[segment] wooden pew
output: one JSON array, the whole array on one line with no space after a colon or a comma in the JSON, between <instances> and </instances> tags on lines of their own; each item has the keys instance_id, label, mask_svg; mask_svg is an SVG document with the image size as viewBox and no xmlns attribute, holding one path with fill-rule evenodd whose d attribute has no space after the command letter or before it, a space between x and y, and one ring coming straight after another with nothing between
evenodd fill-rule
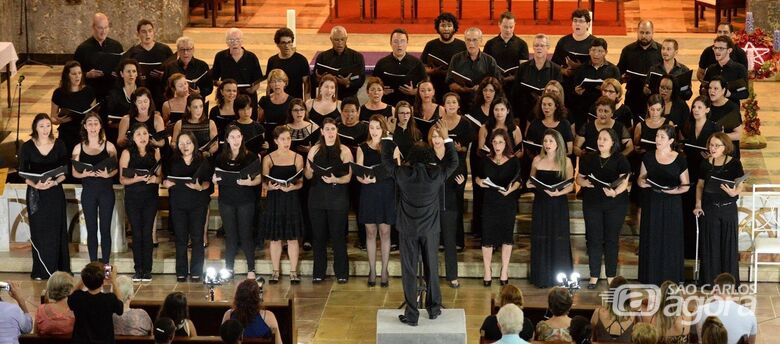
<instances>
[{"instance_id":1,"label":"wooden pew","mask_svg":"<svg viewBox=\"0 0 780 344\"><path fill-rule=\"evenodd\" d=\"M231 303L227 302L208 302L204 300L193 300L188 300L190 320L194 323L199 335L208 336L218 336L220 327L224 313L231 308ZM297 344L297 328L295 322L294 297L284 300L269 300L263 302L263 308L273 312L279 324L279 331L283 344ZM131 308L137 308L144 309L154 319L155 319L164 300L139 300L135 299L131 301Z\"/></svg>"},{"instance_id":2,"label":"wooden pew","mask_svg":"<svg viewBox=\"0 0 780 344\"><path fill-rule=\"evenodd\" d=\"M541 321L552 315L548 313L546 305L546 298L543 300L545 304L533 301L529 299L527 299L522 309L524 314L524 317L530 319L535 326L540 321ZM578 304L575 302L569 312L569 316L572 317L579 315L583 316L588 319L591 319L593 313L599 305L591 304ZM500 307L495 294L491 299L491 315L496 315Z\"/></svg>"},{"instance_id":3,"label":"wooden pew","mask_svg":"<svg viewBox=\"0 0 780 344\"><path fill-rule=\"evenodd\" d=\"M49 343L56 344L65 344L71 342L71 336L39 336L35 334L26 334L19 337L20 344L45 344ZM178 337L174 338L173 343L186 343L209 344L219 344L223 343L219 336L197 336L195 337ZM116 344L155 344L153 336L115 336ZM274 339L244 339L241 343L250 344L272 344Z\"/></svg>"}]
</instances>

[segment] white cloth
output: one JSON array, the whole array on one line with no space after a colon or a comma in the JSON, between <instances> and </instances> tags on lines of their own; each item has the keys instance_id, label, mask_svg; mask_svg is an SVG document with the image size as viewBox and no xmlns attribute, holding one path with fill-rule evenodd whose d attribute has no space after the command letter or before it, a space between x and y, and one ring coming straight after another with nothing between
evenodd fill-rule
<instances>
[{"instance_id":1,"label":"white cloth","mask_svg":"<svg viewBox=\"0 0 780 344\"><path fill-rule=\"evenodd\" d=\"M4 73L6 65L10 65L11 77L17 73L16 62L18 60L18 56L12 43L8 42L0 42L0 67Z\"/></svg>"},{"instance_id":2,"label":"white cloth","mask_svg":"<svg viewBox=\"0 0 780 344\"><path fill-rule=\"evenodd\" d=\"M701 337L701 327L708 316L716 316L722 322L728 333L728 344L736 344L742 335L756 335L757 331L757 322L756 317L753 311L731 300L716 299L698 308L695 318L697 322L696 326L700 339Z\"/></svg>"}]
</instances>

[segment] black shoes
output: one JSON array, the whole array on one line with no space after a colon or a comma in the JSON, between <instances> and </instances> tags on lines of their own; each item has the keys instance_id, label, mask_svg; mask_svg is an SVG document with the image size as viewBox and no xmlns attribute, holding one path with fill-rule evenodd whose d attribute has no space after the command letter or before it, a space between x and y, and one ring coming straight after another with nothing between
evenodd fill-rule
<instances>
[{"instance_id":1,"label":"black shoes","mask_svg":"<svg viewBox=\"0 0 780 344\"><path fill-rule=\"evenodd\" d=\"M432 320L433 320L439 317L442 313L442 311L441 310L437 310L439 311L429 313L429 319Z\"/></svg>"},{"instance_id":2,"label":"black shoes","mask_svg":"<svg viewBox=\"0 0 780 344\"><path fill-rule=\"evenodd\" d=\"M483 280L483 286L486 287L490 287L492 284L492 280Z\"/></svg>"},{"instance_id":3,"label":"black shoes","mask_svg":"<svg viewBox=\"0 0 780 344\"><path fill-rule=\"evenodd\" d=\"M388 288L389 286L389 280L387 281L380 281L380 287L383 288Z\"/></svg>"},{"instance_id":4,"label":"black shoes","mask_svg":"<svg viewBox=\"0 0 780 344\"><path fill-rule=\"evenodd\" d=\"M348 281L348 279L346 278L338 278L337 281L338 284L346 284Z\"/></svg>"},{"instance_id":5,"label":"black shoes","mask_svg":"<svg viewBox=\"0 0 780 344\"><path fill-rule=\"evenodd\" d=\"M135 282L141 282L143 279L143 274L141 273L136 272L132 277L132 281Z\"/></svg>"},{"instance_id":6,"label":"black shoes","mask_svg":"<svg viewBox=\"0 0 780 344\"><path fill-rule=\"evenodd\" d=\"M418 322L416 321L412 321L409 319L404 315L399 315L398 317L401 322L410 326L418 326Z\"/></svg>"},{"instance_id":7,"label":"black shoes","mask_svg":"<svg viewBox=\"0 0 780 344\"><path fill-rule=\"evenodd\" d=\"M509 279L505 280L498 280L500 281L500 285L503 286L508 285L509 283Z\"/></svg>"},{"instance_id":8,"label":"black shoes","mask_svg":"<svg viewBox=\"0 0 780 344\"><path fill-rule=\"evenodd\" d=\"M151 282L152 280L152 274L148 272L141 275L141 281L144 282Z\"/></svg>"},{"instance_id":9,"label":"black shoes","mask_svg":"<svg viewBox=\"0 0 780 344\"><path fill-rule=\"evenodd\" d=\"M177 276L177 282L181 282L180 283L186 282L187 278L186 276Z\"/></svg>"}]
</instances>

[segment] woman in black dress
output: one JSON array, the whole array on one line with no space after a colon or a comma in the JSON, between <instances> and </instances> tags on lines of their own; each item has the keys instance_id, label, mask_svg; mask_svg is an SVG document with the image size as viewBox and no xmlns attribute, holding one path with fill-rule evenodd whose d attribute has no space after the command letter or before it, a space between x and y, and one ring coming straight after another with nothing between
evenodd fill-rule
<instances>
[{"instance_id":1,"label":"woman in black dress","mask_svg":"<svg viewBox=\"0 0 780 344\"><path fill-rule=\"evenodd\" d=\"M466 161L469 147L475 138L475 131L471 121L461 115L460 100L460 95L454 92L447 92L443 98L445 111L441 121L444 126L446 126L449 137L453 139L455 148L458 154L458 166L457 173L449 177L456 177L461 172L465 178L467 176ZM454 208L450 207L451 210L456 211L454 225L457 229L455 239L455 248L457 252L461 252L465 246L465 240L463 218L465 203L465 183L455 183L454 185L446 184L445 185L455 186L453 204ZM444 145L442 144L441 155L441 159L443 159L444 149ZM449 223L446 227L442 224L442 228L451 228ZM448 178L448 182L455 181L451 178ZM448 219L443 218L442 222ZM445 238L442 233L441 238Z\"/></svg>"},{"instance_id":2,"label":"woman in black dress","mask_svg":"<svg viewBox=\"0 0 780 344\"><path fill-rule=\"evenodd\" d=\"M711 104L710 120L722 127L724 132L731 138L734 149L732 156L736 159L740 159L740 142L744 128L739 104L730 100L725 96L728 89L728 85L719 75L710 80L708 92L710 98Z\"/></svg>"},{"instance_id":3,"label":"woman in black dress","mask_svg":"<svg viewBox=\"0 0 780 344\"><path fill-rule=\"evenodd\" d=\"M504 97L495 99L491 105L491 109L487 121L479 130L477 138L477 147L485 153L489 150L487 139L491 136L493 131L497 129L505 129L509 135L509 139L508 144L517 149L513 149L514 155L520 158L523 154L523 150L520 144L523 140L523 135L521 130L515 123L514 118L510 110L510 105L508 100Z\"/></svg>"},{"instance_id":4,"label":"woman in black dress","mask_svg":"<svg viewBox=\"0 0 780 344\"><path fill-rule=\"evenodd\" d=\"M701 268L699 278L699 284L707 284L712 282L717 275L726 272L732 274L739 283L738 247L737 242L739 229L737 203L740 194L744 189L744 182L734 183L723 182L722 180L733 181L745 175L740 160L729 156L733 151L733 146L727 134L720 132L710 135L707 145L711 156L702 162L696 190L696 206L693 212L702 226L700 233Z\"/></svg>"},{"instance_id":5,"label":"woman in black dress","mask_svg":"<svg viewBox=\"0 0 780 344\"><path fill-rule=\"evenodd\" d=\"M234 104L234 110L238 118L229 125L237 126L242 135L242 141L246 149L256 155L260 153L267 147L266 142L266 132L264 126L251 118L252 113L251 102L251 98L247 95L242 94L236 97ZM221 138L226 140L226 136Z\"/></svg>"},{"instance_id":6,"label":"woman in black dress","mask_svg":"<svg viewBox=\"0 0 780 344\"><path fill-rule=\"evenodd\" d=\"M94 90L85 84L85 78L83 75L81 65L76 61L69 61L65 65L61 74L61 78L59 86L54 92L52 96L51 110L50 114L53 124L59 124L58 133L58 137L64 144L69 153L80 141L80 125L86 113L83 113L91 108L95 104L96 98Z\"/></svg>"},{"instance_id":7,"label":"woman in black dress","mask_svg":"<svg viewBox=\"0 0 780 344\"><path fill-rule=\"evenodd\" d=\"M167 85L165 92L166 101L161 105L161 114L166 125L166 126L170 126L181 120L187 106L187 100L190 93L189 84L184 74L178 73L174 73L168 78Z\"/></svg>"},{"instance_id":8,"label":"woman in black dress","mask_svg":"<svg viewBox=\"0 0 780 344\"><path fill-rule=\"evenodd\" d=\"M298 273L299 241L303 237L304 223L299 195L299 191L303 185L303 178L299 178L291 183L286 184L267 179L265 185L267 191L266 207L262 220L265 237L270 240L270 246L273 272L269 282L274 283L278 282L281 268L280 261L282 250L282 241L286 241L290 265L290 284L297 284L301 282ZM272 133L277 149L263 158L263 174L279 180L287 180L300 172L305 167L303 157L291 150L291 137L289 128L285 126L277 126Z\"/></svg>"},{"instance_id":9,"label":"woman in black dress","mask_svg":"<svg viewBox=\"0 0 780 344\"><path fill-rule=\"evenodd\" d=\"M68 248L69 239L66 215L66 202L64 192L61 184L65 179L65 174L56 178L38 182L27 180L26 200L30 232L30 240L33 246L32 255L33 264L31 277L36 280L48 279L56 271L70 272L70 260ZM20 149L18 157L20 172L43 173L68 164L68 154L64 144L61 140L55 138L52 131L52 123L48 115L44 113L38 113L32 123L32 138L24 143Z\"/></svg>"},{"instance_id":10,"label":"woman in black dress","mask_svg":"<svg viewBox=\"0 0 780 344\"><path fill-rule=\"evenodd\" d=\"M581 158L589 153L598 151L597 144L599 132L604 129L611 128L618 136L618 144L620 153L627 156L633 151L633 146L629 132L624 126L622 122L616 120L614 116L615 108L615 102L608 97L602 95L594 104L595 118L582 127L575 139L574 147L574 153Z\"/></svg>"},{"instance_id":11,"label":"woman in black dress","mask_svg":"<svg viewBox=\"0 0 780 344\"><path fill-rule=\"evenodd\" d=\"M485 77L480 83L476 93L475 101L471 110L472 111L464 116L468 119L474 133L478 134L481 128L487 121L491 109L491 105L495 99L504 97L504 93L502 88L502 84L496 77ZM476 183L476 177L480 174L481 160L480 146L474 139L469 148L469 168L471 176L473 201L472 204L471 234L477 237L481 236L482 229L481 224L481 213L482 207L483 191ZM525 128L520 128L522 132Z\"/></svg>"},{"instance_id":12,"label":"woman in black dress","mask_svg":"<svg viewBox=\"0 0 780 344\"><path fill-rule=\"evenodd\" d=\"M258 122L264 126L265 132L272 133L275 127L281 125L285 124L290 103L293 97L286 93L285 89L289 82L288 76L280 69L272 69L268 75L268 90L269 94L260 98L258 102ZM270 149L272 150L276 148L271 141L271 145Z\"/></svg>"},{"instance_id":13,"label":"woman in black dress","mask_svg":"<svg viewBox=\"0 0 780 344\"><path fill-rule=\"evenodd\" d=\"M692 119L683 126L680 134L683 145L683 150L687 161L690 180L695 181L699 180L699 169L703 161L709 157L709 150L707 147L707 141L712 134L718 132L722 132L722 128L709 119L711 104L707 96L701 95L694 99L691 107ZM695 227L695 217L689 216L684 216L685 240L685 248L686 258L695 258L695 253L696 232ZM682 195L682 201L684 209L683 214L688 214L695 208L696 194L696 188L690 188L689 191Z\"/></svg>"},{"instance_id":14,"label":"woman in black dress","mask_svg":"<svg viewBox=\"0 0 780 344\"><path fill-rule=\"evenodd\" d=\"M107 140L117 145L118 133L118 125L122 117L129 113L132 104L130 99L137 87L136 83L138 74L138 65L136 60L132 59L128 59L120 62L118 69L122 80L121 85L118 85L109 92L100 108Z\"/></svg>"},{"instance_id":15,"label":"woman in black dress","mask_svg":"<svg viewBox=\"0 0 780 344\"><path fill-rule=\"evenodd\" d=\"M435 102L435 89L431 81L423 81L417 85L417 92L415 96L414 113L415 117L414 118L418 123L417 127L421 130L422 137L427 138L429 129L442 117L444 111L443 107Z\"/></svg>"},{"instance_id":16,"label":"woman in black dress","mask_svg":"<svg viewBox=\"0 0 780 344\"><path fill-rule=\"evenodd\" d=\"M407 101L399 101L396 107L395 118L391 119L388 124L388 129L393 132L393 140L397 146L401 154L402 161L408 153L411 147L417 142L422 141L422 136L413 119L413 108Z\"/></svg>"},{"instance_id":17,"label":"woman in black dress","mask_svg":"<svg viewBox=\"0 0 780 344\"><path fill-rule=\"evenodd\" d=\"M145 123L151 136L165 131L165 125L161 115L157 112L149 90L144 87L139 87L133 93L130 100L132 104L129 113L120 120L118 132L120 133L117 142L118 146L122 147L126 147L131 144L132 137L129 134L130 128L136 123ZM161 137L156 139L150 136L150 144L157 148L161 148L165 146L167 141L167 136L163 138Z\"/></svg>"},{"instance_id":18,"label":"woman in black dress","mask_svg":"<svg viewBox=\"0 0 780 344\"><path fill-rule=\"evenodd\" d=\"M160 150L151 145L150 133L145 124L136 122L130 129L129 136L130 142L126 150L122 152L119 161L119 181L125 188L124 200L126 213L133 237L132 245L135 273L133 277L133 281L151 281L153 241L153 228L157 211L159 182L161 173L159 168ZM129 168L135 170L145 170L149 173L138 173L128 174L125 170Z\"/></svg>"},{"instance_id":19,"label":"woman in black dress","mask_svg":"<svg viewBox=\"0 0 780 344\"><path fill-rule=\"evenodd\" d=\"M508 284L509 276L509 264L514 241L514 233L515 219L517 212L517 196L514 192L522 186L519 180L520 164L519 159L515 157L508 132L502 127L491 132L490 139L490 151L483 160L483 165L481 169L481 176L476 179L477 184L484 189L484 193L482 217L482 252L484 269L483 276L483 286L490 287L492 280L492 267L491 262L494 249L500 247L501 251L501 259L500 282L502 286Z\"/></svg>"},{"instance_id":20,"label":"woman in black dress","mask_svg":"<svg viewBox=\"0 0 780 344\"><path fill-rule=\"evenodd\" d=\"M536 286L542 288L550 287L556 284L556 277L559 272L563 272L568 275L573 269L570 236L568 201L567 194L573 190L573 183L558 191L542 190L538 188L529 180L526 186L535 190L535 196L532 210L534 215L532 219L531 248L531 263L530 282ZM542 142L543 148L540 154L534 157L531 167L531 176L546 184L551 185L573 178L573 165L566 155L564 139L559 132L553 129L548 129L544 134Z\"/></svg>"},{"instance_id":21,"label":"woman in black dress","mask_svg":"<svg viewBox=\"0 0 780 344\"><path fill-rule=\"evenodd\" d=\"M217 105L211 108L208 115L208 118L215 122L220 139L224 140L225 135L224 130L228 124L238 119L237 114L234 109L234 102L237 98L238 92L237 82L233 79L224 79L218 86L216 94L216 99Z\"/></svg>"},{"instance_id":22,"label":"woman in black dress","mask_svg":"<svg viewBox=\"0 0 780 344\"><path fill-rule=\"evenodd\" d=\"M368 122L373 115L382 115L386 120L393 117L395 110L393 106L382 102L382 100L384 85L381 79L377 77L371 76L366 78L366 92L368 97L368 101L360 107L359 116L360 121Z\"/></svg>"},{"instance_id":23,"label":"woman in black dress","mask_svg":"<svg viewBox=\"0 0 780 344\"><path fill-rule=\"evenodd\" d=\"M559 132L564 140L566 153L567 155L572 153L574 137L571 124L566 118L566 109L560 99L554 95L545 93L540 98L536 108L536 118L530 122L525 134L525 140L537 145L529 144L525 145L529 152L528 160L531 160L542 151L542 140L547 130L552 129Z\"/></svg>"},{"instance_id":24,"label":"woman in black dress","mask_svg":"<svg viewBox=\"0 0 780 344\"><path fill-rule=\"evenodd\" d=\"M207 158L211 157L219 150L219 145L216 139L218 132L217 126L214 121L205 116L204 99L198 94L187 96L187 105L183 117L173 125L172 140L173 143L178 143L178 136L185 132L189 132L194 135L199 145L194 148L202 153Z\"/></svg>"},{"instance_id":25,"label":"woman in black dress","mask_svg":"<svg viewBox=\"0 0 780 344\"><path fill-rule=\"evenodd\" d=\"M628 195L626 191L628 186L628 180L627 176L630 172L630 166L628 160L621 152L621 144L618 135L613 128L603 128L598 131L598 136L596 145L597 151L588 153L581 158L577 182L583 189L583 213L585 220L588 258L590 271L589 289L595 289L600 275L601 270L602 254L604 256L606 277L609 285L617 274L617 266L619 247L619 238L620 230L624 222L628 207ZM602 100L611 101L603 97L597 101L597 109L601 109L604 105L598 105ZM624 178L615 188L610 185L620 178ZM604 111L597 110L602 116Z\"/></svg>"},{"instance_id":26,"label":"woman in black dress","mask_svg":"<svg viewBox=\"0 0 780 344\"><path fill-rule=\"evenodd\" d=\"M306 178L312 180L309 192L308 205L312 228L312 242L314 251L313 282L318 284L324 280L327 266L326 244L329 238L333 247L334 262L333 268L339 284L347 283L348 279L348 261L346 245L346 237L347 219L349 207L348 185L351 178L351 170L348 163L352 161L352 155L348 147L341 145L338 136L338 131L335 120L328 118L323 120L322 133L318 142L308 153L305 174Z\"/></svg>"},{"instance_id":27,"label":"woman in black dress","mask_svg":"<svg viewBox=\"0 0 780 344\"><path fill-rule=\"evenodd\" d=\"M307 156L311 148L318 140L320 136L320 127L315 123L309 120L304 101L298 98L294 98L290 103L289 112L286 125L290 130L292 141L291 149L302 156ZM299 193L304 220L303 244L302 246L304 251L312 251L311 238L311 226L310 219L308 215L308 200L310 181L304 180L303 186Z\"/></svg>"},{"instance_id":28,"label":"woman in black dress","mask_svg":"<svg viewBox=\"0 0 780 344\"><path fill-rule=\"evenodd\" d=\"M340 112L339 110L341 106L337 91L337 81L335 77L331 75L325 75L319 79L318 93L316 98L307 100L306 104L310 120L322 127L325 118L330 118L336 120L340 119Z\"/></svg>"},{"instance_id":29,"label":"woman in black dress","mask_svg":"<svg viewBox=\"0 0 780 344\"><path fill-rule=\"evenodd\" d=\"M212 183L219 185L219 211L225 233L225 257L226 269L233 271L236 253L239 245L245 256L247 265L247 279L256 279L254 250L255 246L254 229L254 224L256 204L259 194L257 186L261 183L262 177L259 172L254 176L246 176L240 175L234 182L222 179L218 172L212 176ZM226 128L226 139L221 151L215 162L215 167L223 171L238 172L256 162L258 158L256 154L248 151L244 145L242 133L238 127L230 125Z\"/></svg>"},{"instance_id":30,"label":"woman in black dress","mask_svg":"<svg viewBox=\"0 0 780 344\"><path fill-rule=\"evenodd\" d=\"M368 287L376 286L376 243L377 233L379 233L382 265L380 287L389 287L389 277L388 268L391 240L391 226L395 225L396 214L395 199L395 185L392 178L385 173L379 172L378 176L356 175L357 181L362 184L360 188L358 222L365 225L366 233L366 245L369 262L369 268ZM356 163L368 167L381 165L381 139L389 134L384 115L373 115L368 122L369 138L357 147Z\"/></svg>"},{"instance_id":31,"label":"woman in black dress","mask_svg":"<svg viewBox=\"0 0 780 344\"><path fill-rule=\"evenodd\" d=\"M117 174L116 163L110 168L106 168L95 171L87 171L79 172L74 165L72 171L73 177L82 179L82 185L81 202L87 229L87 243L90 261L97 261L98 235L98 218L100 231L102 260L103 264L108 264L111 252L111 228L112 216L115 200L115 195L113 189L113 177ZM116 162L117 152L113 144L107 141L99 115L90 112L83 120L81 135L83 141L72 150L72 160L97 165L111 158Z\"/></svg>"},{"instance_id":32,"label":"woman in black dress","mask_svg":"<svg viewBox=\"0 0 780 344\"><path fill-rule=\"evenodd\" d=\"M659 285L663 281L668 280L680 282L684 280L683 272L684 268L683 215L681 197L689 188L689 181L687 163L683 156L671 148L676 137L676 129L671 125L664 125L657 130L655 140L657 149L653 152L648 152L643 158L637 183L643 193L641 205L642 215L640 221L639 282Z\"/></svg>"},{"instance_id":33,"label":"woman in black dress","mask_svg":"<svg viewBox=\"0 0 780 344\"><path fill-rule=\"evenodd\" d=\"M192 132L186 131L177 137L174 155L166 166L166 178L163 182L163 186L169 189L170 216L176 239L176 273L178 282L184 282L189 274L191 282L200 282L203 273L204 251L203 239L208 207L210 201L211 185L210 180L211 172L208 162L198 150L198 141ZM191 241L192 256L188 267L187 254L188 241Z\"/></svg>"},{"instance_id":34,"label":"woman in black dress","mask_svg":"<svg viewBox=\"0 0 780 344\"><path fill-rule=\"evenodd\" d=\"M669 119L673 123L680 128L684 127L690 119L690 111L685 100L681 99L677 94L677 88L674 82L674 78L670 75L664 75L661 79L659 85L659 94L663 100L664 106L662 112L662 116Z\"/></svg>"}]
</instances>

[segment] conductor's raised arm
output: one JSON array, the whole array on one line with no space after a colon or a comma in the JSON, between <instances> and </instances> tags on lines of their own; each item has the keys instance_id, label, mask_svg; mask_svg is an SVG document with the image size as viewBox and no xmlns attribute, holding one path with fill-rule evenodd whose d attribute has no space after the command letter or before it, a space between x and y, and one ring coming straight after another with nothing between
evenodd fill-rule
<instances>
[{"instance_id":1,"label":"conductor's raised arm","mask_svg":"<svg viewBox=\"0 0 780 344\"><path fill-rule=\"evenodd\" d=\"M395 178L395 171L398 166L394 157L394 153L396 149L396 145L392 138L393 137L383 137L381 141L381 161L383 166L391 177Z\"/></svg>"}]
</instances>

